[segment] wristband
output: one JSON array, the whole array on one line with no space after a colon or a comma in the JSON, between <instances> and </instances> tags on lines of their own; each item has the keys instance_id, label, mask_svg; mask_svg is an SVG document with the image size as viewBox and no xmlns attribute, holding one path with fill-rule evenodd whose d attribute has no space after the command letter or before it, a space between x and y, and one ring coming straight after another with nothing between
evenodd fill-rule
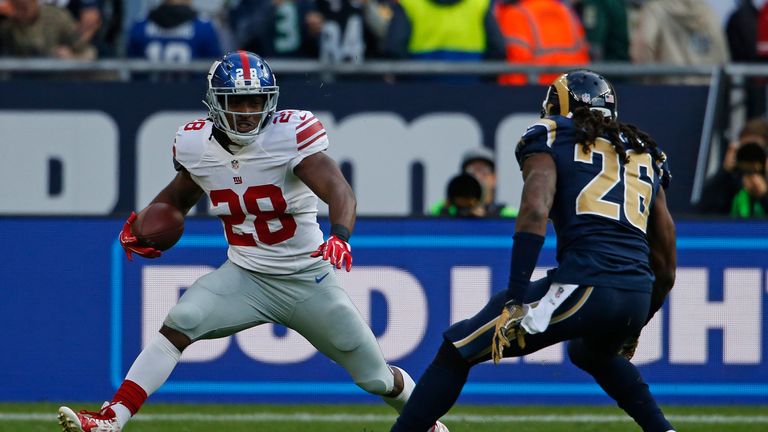
<instances>
[{"instance_id":1,"label":"wristband","mask_svg":"<svg viewBox=\"0 0 768 432\"><path fill-rule=\"evenodd\" d=\"M330 233L335 236L341 240L348 243L351 234L348 228L341 224L332 224L331 227Z\"/></svg>"},{"instance_id":2,"label":"wristband","mask_svg":"<svg viewBox=\"0 0 768 432\"><path fill-rule=\"evenodd\" d=\"M544 243L545 238L540 235L528 232L517 232L514 236L514 240L510 265L510 273L507 294L507 299L522 302L540 253Z\"/></svg>"}]
</instances>

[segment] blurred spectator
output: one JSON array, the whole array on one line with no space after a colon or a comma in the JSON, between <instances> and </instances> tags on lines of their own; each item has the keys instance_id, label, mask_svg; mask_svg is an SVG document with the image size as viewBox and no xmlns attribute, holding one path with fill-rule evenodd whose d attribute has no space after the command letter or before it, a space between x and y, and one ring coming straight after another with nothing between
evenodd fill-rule
<instances>
[{"instance_id":1,"label":"blurred spectator","mask_svg":"<svg viewBox=\"0 0 768 432\"><path fill-rule=\"evenodd\" d=\"M68 11L77 23L78 32L82 40L92 43L94 37L102 24L101 14L97 0L42 0L41 3L55 6Z\"/></svg>"},{"instance_id":2,"label":"blurred spectator","mask_svg":"<svg viewBox=\"0 0 768 432\"><path fill-rule=\"evenodd\" d=\"M731 171L734 169L736 162L735 156L738 149L743 144L752 142L760 145L765 148L768 148L768 119L761 117L749 119L742 128L737 139L730 143L726 151L722 167L725 171Z\"/></svg>"},{"instance_id":3,"label":"blurred spectator","mask_svg":"<svg viewBox=\"0 0 768 432\"><path fill-rule=\"evenodd\" d=\"M0 19L3 19L9 17L12 13L12 8L10 4L9 0L0 0Z\"/></svg>"},{"instance_id":4,"label":"blurred spectator","mask_svg":"<svg viewBox=\"0 0 768 432\"><path fill-rule=\"evenodd\" d=\"M728 18L726 27L727 40L733 63L749 63L763 61L758 53L760 44L758 40L758 19L759 13L757 8L752 0L739 0L736 8ZM747 78L745 92L748 118L765 113L765 100L764 79L754 78ZM762 34L760 39L765 41L766 49L765 55L768 59L768 22L763 26L766 34ZM764 19L768 20L768 13Z\"/></svg>"},{"instance_id":5,"label":"blurred spectator","mask_svg":"<svg viewBox=\"0 0 768 432\"><path fill-rule=\"evenodd\" d=\"M740 178L740 188L733 198L730 213L732 217L741 218L764 218L768 209L768 183L766 179L766 153L763 147L755 143L747 143L739 148L736 155L736 172Z\"/></svg>"},{"instance_id":6,"label":"blurred spectator","mask_svg":"<svg viewBox=\"0 0 768 432\"><path fill-rule=\"evenodd\" d=\"M192 0L192 7L198 12L199 16L211 20L218 33L220 45L223 53L234 51L238 49L234 41L230 20L230 10L238 0Z\"/></svg>"},{"instance_id":7,"label":"blurred spectator","mask_svg":"<svg viewBox=\"0 0 768 432\"><path fill-rule=\"evenodd\" d=\"M233 30L235 41L239 48L257 53L263 57L318 57L319 39L323 22L323 16L315 10L314 2L310 0L244 0L238 2L230 11L230 20Z\"/></svg>"},{"instance_id":8,"label":"blurred spectator","mask_svg":"<svg viewBox=\"0 0 768 432\"><path fill-rule=\"evenodd\" d=\"M2 27L4 21L8 21L10 14L11 16L12 10L10 4L7 0L0 0L0 27ZM7 43L3 37L0 37L0 56L4 56L6 52L5 45Z\"/></svg>"},{"instance_id":9,"label":"blurred spectator","mask_svg":"<svg viewBox=\"0 0 768 432\"><path fill-rule=\"evenodd\" d=\"M465 173L461 173L452 178L448 184L446 194L446 200L432 213L437 216L458 217L483 217L487 216L482 198L483 193L482 188L478 180L474 177Z\"/></svg>"},{"instance_id":10,"label":"blurred spectator","mask_svg":"<svg viewBox=\"0 0 768 432\"><path fill-rule=\"evenodd\" d=\"M372 58L380 56L382 42L392 13L389 5L375 0L316 0L317 11L323 16L322 32L320 40L319 54L321 60L334 63L341 62L361 63L367 58Z\"/></svg>"},{"instance_id":11,"label":"blurred spectator","mask_svg":"<svg viewBox=\"0 0 768 432\"><path fill-rule=\"evenodd\" d=\"M750 144L757 145L764 149L768 147L768 118L755 118L748 121L742 129L737 140L730 144L726 152L721 169L705 183L697 208L701 212L706 214L729 215L732 209L734 197L742 187L741 175L738 167L737 154L741 148Z\"/></svg>"},{"instance_id":12,"label":"blurred spectator","mask_svg":"<svg viewBox=\"0 0 768 432\"><path fill-rule=\"evenodd\" d=\"M758 10L755 6L752 0L738 0L737 7L728 18L726 26L726 31L729 50L733 61L739 63L753 62L759 59L757 52L758 48L757 42ZM768 55L768 48L766 52Z\"/></svg>"},{"instance_id":13,"label":"blurred spectator","mask_svg":"<svg viewBox=\"0 0 768 432\"><path fill-rule=\"evenodd\" d=\"M589 54L592 61L623 62L629 61L629 44L627 8L625 0L574 0L572 5L581 18L589 46Z\"/></svg>"},{"instance_id":14,"label":"blurred spectator","mask_svg":"<svg viewBox=\"0 0 768 432\"><path fill-rule=\"evenodd\" d=\"M123 0L43 0L42 2L67 10L78 23L78 32L81 38L96 47L99 57L110 57L115 56L122 30Z\"/></svg>"},{"instance_id":15,"label":"blurred spectator","mask_svg":"<svg viewBox=\"0 0 768 432\"><path fill-rule=\"evenodd\" d=\"M393 14L388 29L385 44L385 51L387 55L395 58L406 59L453 61L479 61L483 59L500 59L504 57L504 40L493 14L491 0L401 0L393 5Z\"/></svg>"},{"instance_id":16,"label":"blurred spectator","mask_svg":"<svg viewBox=\"0 0 768 432\"><path fill-rule=\"evenodd\" d=\"M156 62L186 63L194 59L201 59L214 58L222 55L217 32L210 21L199 18L196 10L191 7L191 0L164 0L159 6L151 11L146 19L134 23L129 33L126 51L126 57L143 58Z\"/></svg>"},{"instance_id":17,"label":"blurred spectator","mask_svg":"<svg viewBox=\"0 0 768 432\"><path fill-rule=\"evenodd\" d=\"M506 41L506 58L511 63L516 63L540 65L583 65L589 62L589 46L586 40L584 28L576 15L569 7L558 0L501 0L496 7L496 15L502 32ZM499 82L503 84L527 84L527 77L522 74L508 74L500 77ZM539 78L539 84L551 84L560 74L542 74Z\"/></svg>"},{"instance_id":18,"label":"blurred spectator","mask_svg":"<svg viewBox=\"0 0 768 432\"><path fill-rule=\"evenodd\" d=\"M699 0L648 0L643 2L638 13L637 27L632 30L630 52L633 63L657 63L679 65L723 64L730 60L724 34L720 21L712 9L706 2ZM664 79L664 83L707 84L710 80L707 76Z\"/></svg>"},{"instance_id":19,"label":"blurred spectator","mask_svg":"<svg viewBox=\"0 0 768 432\"><path fill-rule=\"evenodd\" d=\"M122 48L124 45L122 41L123 31L123 19L124 7L123 0L103 0L100 8L102 19L102 24L95 38L95 44L99 53L99 57L113 57L122 54Z\"/></svg>"},{"instance_id":20,"label":"blurred spectator","mask_svg":"<svg viewBox=\"0 0 768 432\"><path fill-rule=\"evenodd\" d=\"M486 217L517 217L517 209L507 206L503 203L496 202L496 183L497 179L495 171L495 157L493 151L485 147L479 147L471 149L464 153L460 168L462 174L468 174L476 178L482 187L482 199L481 203L483 208L482 215ZM442 201L431 208L431 214L438 215L446 209L451 207L446 201Z\"/></svg>"},{"instance_id":21,"label":"blurred spectator","mask_svg":"<svg viewBox=\"0 0 768 432\"><path fill-rule=\"evenodd\" d=\"M13 13L8 19L0 24L0 40L3 40L5 54L16 57L52 57L64 59L82 59L87 60L94 59L96 55L95 49L86 41L81 38L77 30L77 25L68 12L53 6L39 4L37 0L8 0Z\"/></svg>"}]
</instances>

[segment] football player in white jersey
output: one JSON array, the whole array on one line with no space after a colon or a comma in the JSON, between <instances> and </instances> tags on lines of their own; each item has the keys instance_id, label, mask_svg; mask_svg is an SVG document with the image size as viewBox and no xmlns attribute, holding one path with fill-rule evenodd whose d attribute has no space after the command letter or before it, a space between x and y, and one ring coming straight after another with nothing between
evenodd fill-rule
<instances>
[{"instance_id":1,"label":"football player in white jersey","mask_svg":"<svg viewBox=\"0 0 768 432\"><path fill-rule=\"evenodd\" d=\"M157 336L140 352L111 401L104 404L99 412L75 411L68 407L59 408L59 420L66 432L118 432L146 401L168 378L185 348L197 340L223 337L263 323L278 323L298 331L321 352L346 369L359 387L382 398L400 412L415 385L406 371L386 363L374 335L335 278L332 266L349 271L353 262L349 240L356 218L354 193L334 161L322 152L329 146L324 126L310 111L276 110L279 89L268 63L253 53L238 50L213 63L208 75L208 89L205 100L210 117L189 122L178 129L173 148L177 176L152 201L170 204L186 214L205 193L211 199L212 213L220 217L229 246L228 259L221 267L197 280L170 310ZM119 236L129 260L134 253L147 258L158 258L162 252L139 242L130 230L136 215L132 212ZM328 204L331 227L330 237L325 241L316 219L318 197ZM439 421L429 431L447 431Z\"/></svg>"}]
</instances>

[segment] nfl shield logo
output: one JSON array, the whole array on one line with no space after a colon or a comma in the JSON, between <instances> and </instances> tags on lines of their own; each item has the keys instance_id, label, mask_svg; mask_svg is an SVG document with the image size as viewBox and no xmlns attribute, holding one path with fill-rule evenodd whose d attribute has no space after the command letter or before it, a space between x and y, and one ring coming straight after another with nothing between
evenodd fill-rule
<instances>
[{"instance_id":1,"label":"nfl shield logo","mask_svg":"<svg viewBox=\"0 0 768 432\"><path fill-rule=\"evenodd\" d=\"M232 160L231 163L232 169L237 170L239 169L239 161L237 160Z\"/></svg>"}]
</instances>

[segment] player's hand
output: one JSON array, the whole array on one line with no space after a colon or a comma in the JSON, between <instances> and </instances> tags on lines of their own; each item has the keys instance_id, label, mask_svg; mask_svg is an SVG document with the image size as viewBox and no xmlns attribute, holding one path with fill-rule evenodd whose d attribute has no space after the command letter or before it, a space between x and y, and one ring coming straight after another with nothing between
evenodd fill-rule
<instances>
[{"instance_id":1,"label":"player's hand","mask_svg":"<svg viewBox=\"0 0 768 432\"><path fill-rule=\"evenodd\" d=\"M622 346L619 351L619 355L624 356L627 360L631 360L634 355L637 348L639 342L639 338L640 334L639 333L634 336L627 339Z\"/></svg>"},{"instance_id":2,"label":"player's hand","mask_svg":"<svg viewBox=\"0 0 768 432\"><path fill-rule=\"evenodd\" d=\"M161 251L149 246L142 246L137 238L132 234L131 227L137 216L135 212L131 212L122 229L119 235L119 239L122 246L129 261L133 261L132 252L146 258L155 258L160 257L162 253Z\"/></svg>"},{"instance_id":3,"label":"player's hand","mask_svg":"<svg viewBox=\"0 0 768 432\"><path fill-rule=\"evenodd\" d=\"M351 246L346 242L342 240L335 235L331 235L326 242L320 245L317 250L310 255L312 257L318 257L322 256L322 260L329 260L332 265L336 266L337 269L341 269L344 263L347 272L351 271L352 263Z\"/></svg>"},{"instance_id":4,"label":"player's hand","mask_svg":"<svg viewBox=\"0 0 768 432\"><path fill-rule=\"evenodd\" d=\"M515 338L520 349L525 348L525 343L524 336L526 333L525 329L520 325L527 313L529 308L528 306L518 301L511 300L505 304L500 315L495 324L495 329L492 340L492 357L495 364L499 363L503 357L503 351L505 347L511 346L511 340Z\"/></svg>"}]
</instances>

